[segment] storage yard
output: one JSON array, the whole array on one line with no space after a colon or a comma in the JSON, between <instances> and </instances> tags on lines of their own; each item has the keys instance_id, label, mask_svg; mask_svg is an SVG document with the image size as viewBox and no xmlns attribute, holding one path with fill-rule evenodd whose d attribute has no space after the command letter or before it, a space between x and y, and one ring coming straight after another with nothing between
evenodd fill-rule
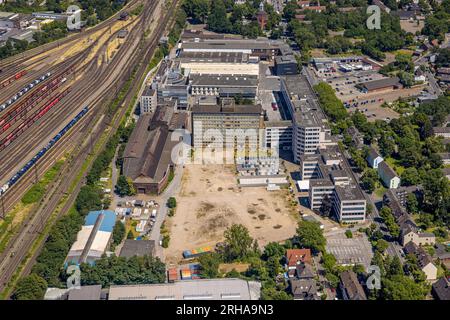
<instances>
[{"instance_id":1,"label":"storage yard","mask_svg":"<svg viewBox=\"0 0 450 320\"><path fill-rule=\"evenodd\" d=\"M257 240L260 246L272 241L281 241L292 237L295 233L297 224L296 217L296 212L286 199L288 193L287 189L276 191L267 191L264 187L248 188L239 188L233 166L211 165L206 166L200 165L188 165L185 169L180 194L176 196L177 200L176 214L167 220L166 224L172 236L168 248L165 253L167 263L177 263L183 259L183 251L209 246L214 247L216 243L223 240L223 232L234 223L244 225L249 229L251 236Z\"/></svg>"}]
</instances>

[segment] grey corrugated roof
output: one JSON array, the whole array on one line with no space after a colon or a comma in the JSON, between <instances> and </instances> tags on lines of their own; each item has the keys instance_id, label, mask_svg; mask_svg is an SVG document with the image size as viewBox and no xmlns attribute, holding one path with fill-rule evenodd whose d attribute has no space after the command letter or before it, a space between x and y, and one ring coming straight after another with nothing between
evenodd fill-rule
<instances>
[{"instance_id":1,"label":"grey corrugated roof","mask_svg":"<svg viewBox=\"0 0 450 320\"><path fill-rule=\"evenodd\" d=\"M120 253L120 257L125 257L129 258L135 256L146 256L144 255L152 256L154 253L155 245L155 241L153 240L135 240L127 239L124 244L122 248Z\"/></svg>"},{"instance_id":2,"label":"grey corrugated roof","mask_svg":"<svg viewBox=\"0 0 450 320\"><path fill-rule=\"evenodd\" d=\"M89 286L81 286L80 289L73 289L69 291L68 300L100 300L102 287L101 285L91 285Z\"/></svg>"}]
</instances>

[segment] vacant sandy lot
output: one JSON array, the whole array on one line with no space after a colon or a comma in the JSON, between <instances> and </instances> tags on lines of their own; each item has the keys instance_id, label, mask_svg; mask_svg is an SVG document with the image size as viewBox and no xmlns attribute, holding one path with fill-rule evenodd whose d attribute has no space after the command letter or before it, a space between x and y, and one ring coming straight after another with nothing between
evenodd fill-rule
<instances>
[{"instance_id":1,"label":"vacant sandy lot","mask_svg":"<svg viewBox=\"0 0 450 320\"><path fill-rule=\"evenodd\" d=\"M169 248L165 250L166 262L175 263L182 259L182 251L208 245L214 246L218 242L223 240L223 232L234 223L245 225L249 230L253 238L258 240L260 247L271 241L281 241L294 236L297 223L295 210L292 209L286 199L288 190L269 192L264 188L238 188L234 171L234 166L212 165L187 165L184 173L181 191L177 198L177 208L175 216L167 220L166 224L170 231L171 238Z\"/></svg>"}]
</instances>

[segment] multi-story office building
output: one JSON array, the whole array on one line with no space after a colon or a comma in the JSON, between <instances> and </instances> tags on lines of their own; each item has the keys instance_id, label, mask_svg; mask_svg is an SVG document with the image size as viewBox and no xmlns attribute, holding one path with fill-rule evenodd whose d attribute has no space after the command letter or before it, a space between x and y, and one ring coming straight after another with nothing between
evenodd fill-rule
<instances>
[{"instance_id":1,"label":"multi-story office building","mask_svg":"<svg viewBox=\"0 0 450 320\"><path fill-rule=\"evenodd\" d=\"M264 121L265 131L265 147L269 149L273 149L277 148L281 150L291 150L292 146L292 122L288 120L282 120L278 121Z\"/></svg>"},{"instance_id":2,"label":"multi-story office building","mask_svg":"<svg viewBox=\"0 0 450 320\"><path fill-rule=\"evenodd\" d=\"M157 104L158 101L157 96L157 91L151 87L149 85L144 91L141 97L140 102L140 114L152 113L155 111Z\"/></svg>"},{"instance_id":3,"label":"multi-story office building","mask_svg":"<svg viewBox=\"0 0 450 320\"><path fill-rule=\"evenodd\" d=\"M261 105L236 105L231 101L222 101L222 105L195 105L192 109L192 136L194 148L201 147L216 147L221 145L225 148L232 149L238 147L248 146L258 150L261 140L261 135L263 120L263 114Z\"/></svg>"},{"instance_id":4,"label":"multi-story office building","mask_svg":"<svg viewBox=\"0 0 450 320\"><path fill-rule=\"evenodd\" d=\"M300 75L293 76L284 76L281 82L281 96L287 106L292 116L293 122L292 148L295 162L299 162L302 154L315 154L319 148L323 148L329 145L337 144L331 138L331 131L328 125L328 121L320 107L312 90L304 76Z\"/></svg>"},{"instance_id":5,"label":"multi-story office building","mask_svg":"<svg viewBox=\"0 0 450 320\"><path fill-rule=\"evenodd\" d=\"M256 97L258 90L258 77L253 75L213 75L191 74L189 78L190 79L191 93L193 96L204 95L212 95L220 97L238 97L252 99Z\"/></svg>"},{"instance_id":6,"label":"multi-story office building","mask_svg":"<svg viewBox=\"0 0 450 320\"><path fill-rule=\"evenodd\" d=\"M302 180L309 180L309 201L311 209L316 211L320 211L326 198L339 221L345 223L353 223L365 221L366 201L362 192L353 179L337 147L330 147L317 154L311 155L302 155L300 158L300 168Z\"/></svg>"},{"instance_id":7,"label":"multi-story office building","mask_svg":"<svg viewBox=\"0 0 450 320\"><path fill-rule=\"evenodd\" d=\"M335 189L334 185L330 179L315 179L310 181L309 197L310 207L312 210L319 211L325 198L328 197L333 202L333 194Z\"/></svg>"},{"instance_id":8,"label":"multi-story office building","mask_svg":"<svg viewBox=\"0 0 450 320\"><path fill-rule=\"evenodd\" d=\"M333 207L339 221L346 223L351 223L364 222L365 218L366 208L366 200L362 192L358 186L354 184L351 184L346 186L342 186L336 185L333 202Z\"/></svg>"}]
</instances>

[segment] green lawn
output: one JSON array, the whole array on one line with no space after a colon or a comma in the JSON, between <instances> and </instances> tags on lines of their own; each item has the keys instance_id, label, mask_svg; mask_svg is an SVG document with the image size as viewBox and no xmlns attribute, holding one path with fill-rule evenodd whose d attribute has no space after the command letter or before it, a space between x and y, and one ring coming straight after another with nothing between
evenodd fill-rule
<instances>
[{"instance_id":1,"label":"green lawn","mask_svg":"<svg viewBox=\"0 0 450 320\"><path fill-rule=\"evenodd\" d=\"M51 168L45 173L42 179L31 188L27 191L21 200L24 205L38 202L44 194L48 185L54 180L56 176L59 172L65 160L60 160Z\"/></svg>"},{"instance_id":2,"label":"green lawn","mask_svg":"<svg viewBox=\"0 0 450 320\"><path fill-rule=\"evenodd\" d=\"M377 197L382 198L385 193L387 190L380 182L377 188L376 188L374 192Z\"/></svg>"},{"instance_id":3,"label":"green lawn","mask_svg":"<svg viewBox=\"0 0 450 320\"><path fill-rule=\"evenodd\" d=\"M399 162L398 160L392 158L392 157L388 157L384 159L389 166L400 176L403 172L405 169Z\"/></svg>"}]
</instances>

